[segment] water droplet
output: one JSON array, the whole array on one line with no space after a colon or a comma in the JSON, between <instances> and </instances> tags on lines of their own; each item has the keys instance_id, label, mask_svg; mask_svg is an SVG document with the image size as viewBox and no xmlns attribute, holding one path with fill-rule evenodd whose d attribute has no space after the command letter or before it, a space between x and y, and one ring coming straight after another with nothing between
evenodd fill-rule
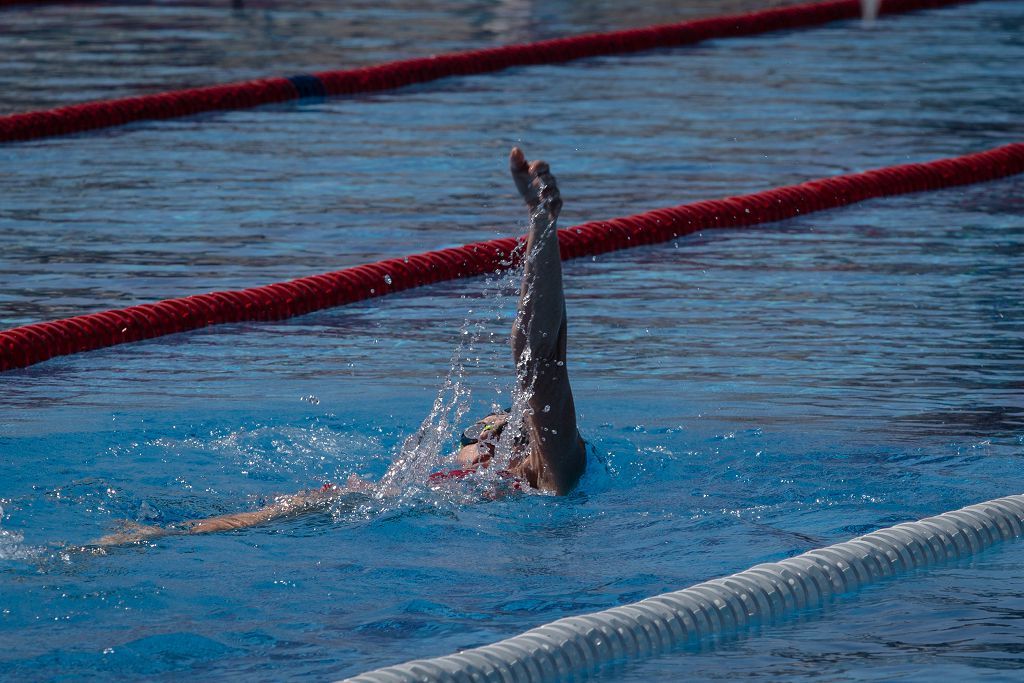
<instances>
[{"instance_id":1,"label":"water droplet","mask_svg":"<svg viewBox=\"0 0 1024 683\"><path fill-rule=\"evenodd\" d=\"M552 434L558 434L557 429L552 428L551 430L550 430Z\"/></svg>"},{"instance_id":2,"label":"water droplet","mask_svg":"<svg viewBox=\"0 0 1024 683\"><path fill-rule=\"evenodd\" d=\"M557 366L561 367L565 365L564 361L559 360L556 364Z\"/></svg>"},{"instance_id":3,"label":"water droplet","mask_svg":"<svg viewBox=\"0 0 1024 683\"><path fill-rule=\"evenodd\" d=\"M103 649L103 654L106 655L112 654L115 652L114 648L110 647Z\"/></svg>"},{"instance_id":4,"label":"water droplet","mask_svg":"<svg viewBox=\"0 0 1024 683\"><path fill-rule=\"evenodd\" d=\"M543 409L544 414L545 413L549 413L551 410L551 406L546 404Z\"/></svg>"},{"instance_id":5,"label":"water droplet","mask_svg":"<svg viewBox=\"0 0 1024 683\"><path fill-rule=\"evenodd\" d=\"M392 279L390 275L389 274L385 274L384 276L384 280L386 284L391 285L392 283Z\"/></svg>"}]
</instances>

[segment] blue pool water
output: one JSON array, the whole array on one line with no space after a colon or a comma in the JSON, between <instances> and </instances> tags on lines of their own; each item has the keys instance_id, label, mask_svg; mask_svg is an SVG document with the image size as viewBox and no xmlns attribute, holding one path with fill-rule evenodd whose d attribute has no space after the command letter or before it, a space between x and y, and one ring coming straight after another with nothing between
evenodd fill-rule
<instances>
[{"instance_id":1,"label":"blue pool water","mask_svg":"<svg viewBox=\"0 0 1024 683\"><path fill-rule=\"evenodd\" d=\"M176 538L93 556L72 548L113 530L119 518L158 524L257 507L269 498L355 473L378 478L430 409L465 328L481 338L464 357L475 412L506 397L512 369L505 338L513 301L484 279L448 283L277 323L224 326L47 362L0 378L0 679L120 678L124 679L342 677L383 665L483 644L560 617L622 604L903 521L1020 491L1024 433L1024 178L982 185L876 201L752 230L710 232L662 245L566 263L571 371L583 432L599 453L580 489L565 498L522 494L487 503L455 492L423 492L396 502L354 497L320 514L232 534ZM884 20L869 31L853 22L804 31L457 80L355 99L294 103L2 147L0 223L0 323L2 327L220 288L249 286L521 231L524 217L504 172L505 154L514 142L550 160L563 188L565 225L855 170L970 152L1024 138L1023 6L1003 0ZM791 622L601 672L604 680L736 679L906 680L1019 679L1024 544L1010 544L965 561L883 584ZM532 37L530 20L496 32L479 29L492 16L521 16L519 2L441 9L419 28L424 48L384 40L414 30L413 8L357 13L344 26L375 39L380 59L455 47L438 39L435 21L468 26L460 46ZM270 30L264 45L228 21L286 20L268 5L232 14L198 6L207 32L223 15L224 44L256 45L236 58L246 70L289 50L282 69L341 65L299 63L303 45ZM149 9L82 8L91 21L122 27L105 42L129 54L149 36L131 27L183 12L158 3ZM60 11L54 7L8 13L57 53L65 50ZM38 80L60 83L59 63L33 77L7 74L16 109L49 104ZM138 82L174 85L164 54L136 64ZM615 27L598 11L564 30ZM319 24L313 10L292 20L307 27ZM236 73L218 61L212 82ZM185 38L217 42L184 25Z\"/></svg>"}]
</instances>

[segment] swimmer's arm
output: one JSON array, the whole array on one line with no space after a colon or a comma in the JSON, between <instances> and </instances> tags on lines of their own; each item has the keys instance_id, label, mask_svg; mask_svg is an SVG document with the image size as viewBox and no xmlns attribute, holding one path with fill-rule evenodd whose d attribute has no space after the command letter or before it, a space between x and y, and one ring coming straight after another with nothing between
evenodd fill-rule
<instances>
[{"instance_id":1,"label":"swimmer's arm","mask_svg":"<svg viewBox=\"0 0 1024 683\"><path fill-rule=\"evenodd\" d=\"M295 500L305 494L301 493L252 512L226 514L200 519L190 520L168 527L138 525L130 522L126 523L121 531L103 537L88 545L104 547L125 545L169 536L212 533L252 527L277 519L302 513L303 509Z\"/></svg>"},{"instance_id":2,"label":"swimmer's arm","mask_svg":"<svg viewBox=\"0 0 1024 683\"><path fill-rule=\"evenodd\" d=\"M566 365L567 347L567 322L556 223L562 204L555 179L544 162L527 163L521 151L515 148L510 157L510 167L517 186L531 211L524 276L517 317L512 332L512 346L520 383L532 389L529 401L531 412L527 420L532 447L527 463L531 480L539 488L565 494L576 484L585 466L585 454L578 437L575 408Z\"/></svg>"},{"instance_id":3,"label":"swimmer's arm","mask_svg":"<svg viewBox=\"0 0 1024 683\"><path fill-rule=\"evenodd\" d=\"M241 529L257 526L274 520L294 516L317 508L305 499L306 493L302 492L293 496L288 496L271 505L249 512L227 514L196 520L190 520L180 525L185 534L202 534Z\"/></svg>"},{"instance_id":4,"label":"swimmer's arm","mask_svg":"<svg viewBox=\"0 0 1024 683\"><path fill-rule=\"evenodd\" d=\"M346 493L369 490L372 485L352 475L345 486L333 486L310 491L302 491L293 495L282 497L272 504L251 512L233 513L186 521L170 527L146 526L130 523L120 532L102 537L89 545L105 547L122 545L174 535L187 535L213 533L253 527L279 519L296 516L322 509L333 500Z\"/></svg>"},{"instance_id":5,"label":"swimmer's arm","mask_svg":"<svg viewBox=\"0 0 1024 683\"><path fill-rule=\"evenodd\" d=\"M121 524L121 530L116 533L109 534L86 544L85 547L95 547L100 548L125 545L182 533L178 529L155 526L146 526L125 520Z\"/></svg>"},{"instance_id":6,"label":"swimmer's arm","mask_svg":"<svg viewBox=\"0 0 1024 683\"><path fill-rule=\"evenodd\" d=\"M280 502L252 512L227 514L196 520L190 520L168 527L140 525L132 522L125 522L121 531L103 537L88 545L104 547L125 545L169 536L210 533L251 527L295 513Z\"/></svg>"},{"instance_id":7,"label":"swimmer's arm","mask_svg":"<svg viewBox=\"0 0 1024 683\"><path fill-rule=\"evenodd\" d=\"M530 220L526 249L524 277L521 288L518 313L513 328L512 340L515 359L517 363L528 348L535 357L556 355L561 341L558 334L565 328L565 307L560 256L556 225L562 203L555 180L544 161L527 162L521 150L513 148L510 158L510 166L513 177L530 210Z\"/></svg>"}]
</instances>

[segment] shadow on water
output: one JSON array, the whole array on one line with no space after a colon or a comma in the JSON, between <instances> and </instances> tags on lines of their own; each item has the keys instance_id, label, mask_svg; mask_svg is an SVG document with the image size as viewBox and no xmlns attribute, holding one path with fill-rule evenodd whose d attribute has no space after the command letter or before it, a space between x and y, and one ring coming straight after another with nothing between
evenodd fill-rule
<instances>
[{"instance_id":1,"label":"shadow on water","mask_svg":"<svg viewBox=\"0 0 1024 683\"><path fill-rule=\"evenodd\" d=\"M896 416L888 423L888 430L901 437L911 439L922 437L943 437L953 439L965 437L988 438L1015 438L1024 440L1024 405L1008 406L974 405Z\"/></svg>"}]
</instances>

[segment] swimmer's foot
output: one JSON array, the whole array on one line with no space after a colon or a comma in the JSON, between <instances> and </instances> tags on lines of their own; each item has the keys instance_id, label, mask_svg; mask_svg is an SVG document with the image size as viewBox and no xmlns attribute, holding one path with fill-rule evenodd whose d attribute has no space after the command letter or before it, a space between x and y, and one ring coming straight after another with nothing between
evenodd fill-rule
<instances>
[{"instance_id":1,"label":"swimmer's foot","mask_svg":"<svg viewBox=\"0 0 1024 683\"><path fill-rule=\"evenodd\" d=\"M562 204L559 191L555 177L550 172L549 165L540 159L529 163L520 147L513 147L510 154L510 170L518 190L534 215L546 218L552 222L558 217Z\"/></svg>"}]
</instances>

